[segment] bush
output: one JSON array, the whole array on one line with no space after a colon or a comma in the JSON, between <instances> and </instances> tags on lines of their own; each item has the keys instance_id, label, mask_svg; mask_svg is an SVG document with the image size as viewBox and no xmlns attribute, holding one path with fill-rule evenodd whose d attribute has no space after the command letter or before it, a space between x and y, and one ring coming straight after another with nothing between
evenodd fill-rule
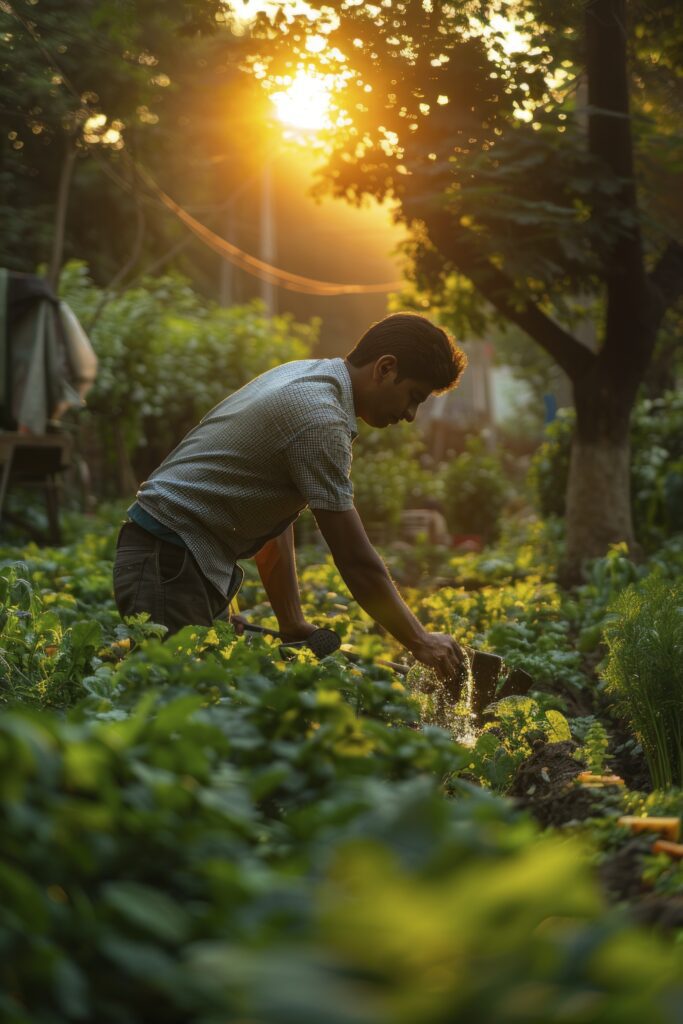
<instances>
[{"instance_id":1,"label":"bush","mask_svg":"<svg viewBox=\"0 0 683 1024\"><path fill-rule=\"evenodd\" d=\"M638 539L650 549L675 532L683 530L683 393L671 392L660 399L639 401L634 409L631 425L631 488L634 526ZM563 410L556 420L547 428L545 440L534 456L530 473L530 482L540 515L564 516L571 444L575 420L574 410Z\"/></svg>"},{"instance_id":2,"label":"bush","mask_svg":"<svg viewBox=\"0 0 683 1024\"><path fill-rule=\"evenodd\" d=\"M604 671L608 693L614 696L618 713L623 716L643 748L653 784L656 788L683 787L683 583L666 581L652 575L642 582L628 586L614 603L604 631L609 656Z\"/></svg>"},{"instance_id":3,"label":"bush","mask_svg":"<svg viewBox=\"0 0 683 1024\"><path fill-rule=\"evenodd\" d=\"M425 453L425 447L415 427L406 423L382 430L368 428L361 423L359 427L359 436L355 442L352 476L356 506L365 522L372 524L381 524L393 531L398 526L402 511L409 506L418 507L422 500L438 501L442 494L443 483L441 477L422 468L421 461Z\"/></svg>"},{"instance_id":4,"label":"bush","mask_svg":"<svg viewBox=\"0 0 683 1024\"><path fill-rule=\"evenodd\" d=\"M545 518L549 516L564 516L572 437L575 423L575 414L573 410L563 409L545 431L545 439L539 447L533 457L529 475L530 483L539 513Z\"/></svg>"},{"instance_id":5,"label":"bush","mask_svg":"<svg viewBox=\"0 0 683 1024\"><path fill-rule=\"evenodd\" d=\"M90 335L99 360L97 381L87 398L87 410L81 417L93 424L108 463L115 466L125 454L130 460L140 455L143 474L153 468L214 405L258 374L289 360L308 357L317 338L318 321L300 325L288 314L268 318L260 302L223 308L198 296L184 280L174 275L146 280L140 285L112 298L104 305ZM103 294L89 281L84 263L73 261L64 268L60 281L61 297L67 301L88 331ZM147 458L143 449L151 448Z\"/></svg>"},{"instance_id":6,"label":"bush","mask_svg":"<svg viewBox=\"0 0 683 1024\"><path fill-rule=\"evenodd\" d=\"M505 504L508 488L500 462L495 456L486 453L482 442L475 438L468 440L466 451L456 456L446 469L444 481L444 513L450 529L453 533L478 534L487 542L495 540L499 534L500 517Z\"/></svg>"}]
</instances>

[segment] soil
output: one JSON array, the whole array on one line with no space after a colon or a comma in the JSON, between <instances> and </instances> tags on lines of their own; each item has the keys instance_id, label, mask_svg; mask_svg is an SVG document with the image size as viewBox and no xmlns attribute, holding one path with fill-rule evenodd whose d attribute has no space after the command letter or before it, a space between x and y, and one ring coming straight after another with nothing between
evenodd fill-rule
<instances>
[{"instance_id":1,"label":"soil","mask_svg":"<svg viewBox=\"0 0 683 1024\"><path fill-rule=\"evenodd\" d=\"M581 821L601 813L602 801L599 795L604 791L575 786L574 779L586 767L572 756L578 745L572 741L550 743L540 740L535 743L531 756L520 765L509 793L515 799L518 806L529 810L543 827L565 825L574 821Z\"/></svg>"},{"instance_id":2,"label":"soil","mask_svg":"<svg viewBox=\"0 0 683 1024\"><path fill-rule=\"evenodd\" d=\"M604 815L607 804L619 802L621 787L591 788L574 784L575 777L586 767L572 756L578 745L572 741L550 744L539 738L534 744L531 756L520 765L509 793L519 807L529 810L542 827L556 827ZM649 835L629 838L616 850L606 855L598 870L600 884L610 902L627 902L630 916L635 923L668 931L683 928L683 895L661 896L652 893L642 880L644 858L650 851L653 837Z\"/></svg>"},{"instance_id":3,"label":"soil","mask_svg":"<svg viewBox=\"0 0 683 1024\"><path fill-rule=\"evenodd\" d=\"M652 836L646 839L642 837L631 839L605 859L599 867L599 876L603 887L611 901L630 900L637 899L648 892L642 881L643 859L652 844Z\"/></svg>"}]
</instances>

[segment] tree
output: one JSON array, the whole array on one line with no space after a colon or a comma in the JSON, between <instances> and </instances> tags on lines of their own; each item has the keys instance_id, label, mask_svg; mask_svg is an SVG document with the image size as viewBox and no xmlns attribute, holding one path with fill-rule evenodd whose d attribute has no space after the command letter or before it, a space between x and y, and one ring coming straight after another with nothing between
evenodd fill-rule
<instances>
[{"instance_id":1,"label":"tree","mask_svg":"<svg viewBox=\"0 0 683 1024\"><path fill-rule=\"evenodd\" d=\"M456 279L465 280L464 308L519 326L566 371L572 383L577 416L567 496L567 578L577 577L583 559L601 555L612 541L624 540L635 547L629 492L629 417L665 315L683 292L683 250L670 214L658 199L680 165L681 146L671 127L680 96L681 11L675 3L626 4L626 0L553 3L548 0L525 0L474 4L436 0L395 0L369 5L349 1L335 5L309 4L315 15L286 16L282 5L260 16L253 29L252 51L271 77L301 67L346 76L337 101L347 126L330 133L325 185L337 195L356 202L367 194L396 200L396 216L411 228L415 280L439 296ZM573 329L576 307L589 301L601 316L595 351L581 342ZM307 43L312 35L326 39L325 47Z\"/></svg>"},{"instance_id":2,"label":"tree","mask_svg":"<svg viewBox=\"0 0 683 1024\"><path fill-rule=\"evenodd\" d=\"M65 258L87 258L95 280L102 283L119 282L146 263L163 268L165 253L205 291L217 289L216 256L196 243L189 251L182 245L187 233L140 183L129 155L159 178L164 188L211 220L252 170L253 160L242 155L253 131L258 101L267 102L261 88L241 74L233 57L234 39L216 20L217 10L193 10L182 0L101 0L75 5L67 0L16 0L0 3L0 132L3 140L0 150L0 264L31 273L39 263L48 263L54 280Z\"/></svg>"}]
</instances>

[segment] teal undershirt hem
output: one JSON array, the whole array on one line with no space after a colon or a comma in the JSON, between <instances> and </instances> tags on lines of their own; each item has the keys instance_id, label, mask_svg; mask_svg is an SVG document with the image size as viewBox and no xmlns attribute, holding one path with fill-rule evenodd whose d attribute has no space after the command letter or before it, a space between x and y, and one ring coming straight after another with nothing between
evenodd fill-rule
<instances>
[{"instance_id":1,"label":"teal undershirt hem","mask_svg":"<svg viewBox=\"0 0 683 1024\"><path fill-rule=\"evenodd\" d=\"M176 532L165 526L149 513L142 508L136 501L130 507L127 512L130 519L148 532L161 539L181 547L186 548L187 546L183 540Z\"/></svg>"}]
</instances>

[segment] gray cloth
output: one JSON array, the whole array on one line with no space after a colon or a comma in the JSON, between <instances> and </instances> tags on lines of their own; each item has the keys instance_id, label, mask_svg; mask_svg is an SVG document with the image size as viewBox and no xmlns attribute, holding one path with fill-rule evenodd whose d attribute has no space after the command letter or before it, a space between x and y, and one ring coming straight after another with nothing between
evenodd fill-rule
<instances>
[{"instance_id":1,"label":"gray cloth","mask_svg":"<svg viewBox=\"0 0 683 1024\"><path fill-rule=\"evenodd\" d=\"M140 507L182 538L205 576L225 595L230 587L237 559L255 554L267 540L280 534L306 508L345 511L353 508L353 491L350 479L353 439L358 435L351 382L343 358L293 361L267 371L215 406L141 486L136 496Z\"/></svg>"}]
</instances>

